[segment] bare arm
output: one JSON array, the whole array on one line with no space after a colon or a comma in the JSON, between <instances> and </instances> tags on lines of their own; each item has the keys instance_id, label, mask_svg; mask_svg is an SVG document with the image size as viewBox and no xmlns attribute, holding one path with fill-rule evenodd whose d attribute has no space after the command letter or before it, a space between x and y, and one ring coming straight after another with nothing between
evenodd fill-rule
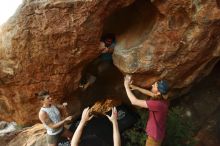
<instances>
[{"instance_id":1,"label":"bare arm","mask_svg":"<svg viewBox=\"0 0 220 146\"><path fill-rule=\"evenodd\" d=\"M83 111L81 120L75 132L71 141L71 146L77 146L79 145L81 134L82 136L83 129L86 124L93 116L89 116L89 108L85 108L87 109L83 109L85 110Z\"/></svg>"},{"instance_id":2,"label":"bare arm","mask_svg":"<svg viewBox=\"0 0 220 146\"><path fill-rule=\"evenodd\" d=\"M137 90L146 95L153 97L154 95L151 91L141 88L137 86L131 84L130 87L133 89Z\"/></svg>"},{"instance_id":3,"label":"bare arm","mask_svg":"<svg viewBox=\"0 0 220 146\"><path fill-rule=\"evenodd\" d=\"M111 122L112 122L113 126L113 136L114 146L121 146L121 140L118 126L117 117L117 111L115 107L113 108L112 109L112 114L110 118L108 115L106 115Z\"/></svg>"},{"instance_id":4,"label":"bare arm","mask_svg":"<svg viewBox=\"0 0 220 146\"><path fill-rule=\"evenodd\" d=\"M74 134L71 141L71 146L78 146L80 141L80 138L82 134L85 124L85 123L80 122L75 132L74 133Z\"/></svg>"},{"instance_id":5,"label":"bare arm","mask_svg":"<svg viewBox=\"0 0 220 146\"><path fill-rule=\"evenodd\" d=\"M127 76L125 78L124 84L127 95L132 104L143 108L148 108L148 107L145 100L141 100L137 98L136 97L131 91L129 87L130 78L131 77Z\"/></svg>"},{"instance_id":6,"label":"bare arm","mask_svg":"<svg viewBox=\"0 0 220 146\"><path fill-rule=\"evenodd\" d=\"M119 132L118 123L117 122L113 122L113 136L114 146L121 146L121 140Z\"/></svg>"},{"instance_id":7,"label":"bare arm","mask_svg":"<svg viewBox=\"0 0 220 146\"><path fill-rule=\"evenodd\" d=\"M48 116L47 113L43 112L45 111L40 111L39 114L39 118L42 123L44 123L49 127L53 129L59 128L63 126L64 124L65 123L71 121L72 117L73 116L70 116L61 121L57 123L53 123Z\"/></svg>"}]
</instances>

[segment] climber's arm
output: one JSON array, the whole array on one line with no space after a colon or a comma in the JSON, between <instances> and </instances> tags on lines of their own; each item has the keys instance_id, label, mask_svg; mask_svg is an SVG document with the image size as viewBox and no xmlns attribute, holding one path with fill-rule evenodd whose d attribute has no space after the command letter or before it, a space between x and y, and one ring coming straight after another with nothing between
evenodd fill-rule
<instances>
[{"instance_id":1,"label":"climber's arm","mask_svg":"<svg viewBox=\"0 0 220 146\"><path fill-rule=\"evenodd\" d=\"M155 94L150 91L139 87L131 84L130 87L135 90L137 90L144 94L149 96L151 97L155 96L153 95Z\"/></svg>"}]
</instances>

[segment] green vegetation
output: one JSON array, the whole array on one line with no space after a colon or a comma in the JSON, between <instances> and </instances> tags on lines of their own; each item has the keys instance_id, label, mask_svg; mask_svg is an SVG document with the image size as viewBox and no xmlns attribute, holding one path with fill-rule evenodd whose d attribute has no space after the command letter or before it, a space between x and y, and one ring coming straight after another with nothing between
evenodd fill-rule
<instances>
[{"instance_id":1,"label":"green vegetation","mask_svg":"<svg viewBox=\"0 0 220 146\"><path fill-rule=\"evenodd\" d=\"M194 124L189 120L183 116L185 111L181 108L177 107L173 108L169 111L169 112L167 124L167 133L163 143L163 146L193 146L195 145L195 141L193 138ZM140 119L138 121L134 126L134 127L124 132L123 135L125 138L126 142L126 146L132 146L136 145L139 146L143 146L145 145L146 135L145 131L146 123L148 116L148 111L138 110L138 114L140 115Z\"/></svg>"}]
</instances>

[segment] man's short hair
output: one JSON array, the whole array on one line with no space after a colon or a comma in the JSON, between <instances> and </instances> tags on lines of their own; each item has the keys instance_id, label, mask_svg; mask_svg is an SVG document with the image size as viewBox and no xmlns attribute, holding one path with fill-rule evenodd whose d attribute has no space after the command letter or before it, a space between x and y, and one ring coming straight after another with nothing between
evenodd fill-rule
<instances>
[{"instance_id":1,"label":"man's short hair","mask_svg":"<svg viewBox=\"0 0 220 146\"><path fill-rule=\"evenodd\" d=\"M46 97L45 96L49 95L49 92L45 90L43 90L37 93L35 93L35 97L36 95L38 99L42 100Z\"/></svg>"}]
</instances>

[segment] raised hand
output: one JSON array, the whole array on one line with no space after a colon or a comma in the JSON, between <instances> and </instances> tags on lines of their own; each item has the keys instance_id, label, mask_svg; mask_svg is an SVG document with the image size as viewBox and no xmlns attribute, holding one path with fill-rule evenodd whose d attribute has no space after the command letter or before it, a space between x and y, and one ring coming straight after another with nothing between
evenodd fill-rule
<instances>
[{"instance_id":1,"label":"raised hand","mask_svg":"<svg viewBox=\"0 0 220 146\"><path fill-rule=\"evenodd\" d=\"M118 115L117 114L117 110L115 106L114 108L113 106L112 111L111 117L107 115L106 115L111 122L112 122L113 128L113 138L114 146L121 146L121 142L119 130L117 119Z\"/></svg>"},{"instance_id":2,"label":"raised hand","mask_svg":"<svg viewBox=\"0 0 220 146\"><path fill-rule=\"evenodd\" d=\"M85 123L92 119L93 118L93 114L91 117L90 115L90 111L89 107L88 107L84 109L82 114L81 121L81 122Z\"/></svg>"},{"instance_id":3,"label":"raised hand","mask_svg":"<svg viewBox=\"0 0 220 146\"><path fill-rule=\"evenodd\" d=\"M131 82L131 76L130 75L126 75L124 79L124 83L125 85L129 85Z\"/></svg>"},{"instance_id":4,"label":"raised hand","mask_svg":"<svg viewBox=\"0 0 220 146\"><path fill-rule=\"evenodd\" d=\"M112 110L111 118L109 115L106 115L111 122L113 123L117 122L117 116L118 118L117 111L116 107L113 107Z\"/></svg>"},{"instance_id":5,"label":"raised hand","mask_svg":"<svg viewBox=\"0 0 220 146\"><path fill-rule=\"evenodd\" d=\"M90 111L88 106L87 108L84 109L82 115L81 120L76 130L75 131L75 132L71 141L71 146L77 146L79 145L81 134L82 136L83 129L86 124L86 122L87 122L92 119L93 116L91 116L89 115Z\"/></svg>"}]
</instances>

